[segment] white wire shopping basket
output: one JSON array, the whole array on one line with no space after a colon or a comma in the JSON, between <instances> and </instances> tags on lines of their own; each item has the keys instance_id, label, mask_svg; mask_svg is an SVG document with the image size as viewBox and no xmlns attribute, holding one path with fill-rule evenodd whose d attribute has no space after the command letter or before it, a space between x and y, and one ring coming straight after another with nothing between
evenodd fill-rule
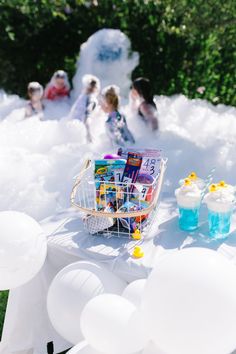
<instances>
[{"instance_id":1,"label":"white wire shopping basket","mask_svg":"<svg viewBox=\"0 0 236 354\"><path fill-rule=\"evenodd\" d=\"M105 182L99 181L99 189L94 178L94 170L92 160L87 160L77 177L71 193L71 204L84 214L84 225L90 234L96 235L126 237L137 239L141 239L149 230L155 218L167 163L167 159L162 159L160 165L160 171L158 175L151 184L144 184L125 182ZM116 210L111 209L109 201L111 197L116 201Z\"/></svg>"}]
</instances>

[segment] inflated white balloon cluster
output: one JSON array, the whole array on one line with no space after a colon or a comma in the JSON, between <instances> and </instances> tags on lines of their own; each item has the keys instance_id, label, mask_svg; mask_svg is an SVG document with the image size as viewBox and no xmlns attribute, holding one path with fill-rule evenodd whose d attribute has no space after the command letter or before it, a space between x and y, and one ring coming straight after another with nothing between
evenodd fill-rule
<instances>
[{"instance_id":1,"label":"inflated white balloon cluster","mask_svg":"<svg viewBox=\"0 0 236 354\"><path fill-rule=\"evenodd\" d=\"M89 262L78 262L68 266L58 273L53 281L49 290L47 303L49 316L53 325L59 334L74 345L69 354L190 354L224 354L232 352L236 347L236 267L226 258L214 251L201 248L191 248L178 251L162 258L156 265L147 280L142 279L133 282L126 287L125 283L100 265Z\"/></svg>"},{"instance_id":2,"label":"inflated white balloon cluster","mask_svg":"<svg viewBox=\"0 0 236 354\"><path fill-rule=\"evenodd\" d=\"M20 286L26 283L35 277L42 267L46 258L47 246L46 238L40 225L32 218L26 214L14 211L4 211L0 213L0 291L12 289Z\"/></svg>"},{"instance_id":3,"label":"inflated white balloon cluster","mask_svg":"<svg viewBox=\"0 0 236 354\"><path fill-rule=\"evenodd\" d=\"M190 248L166 255L157 263L147 279L138 280L128 285L119 278L98 264L82 261L69 265L56 275L49 289L47 303L49 318L59 334L74 345L69 354L195 354L230 354L236 347L236 266L230 261L214 251L201 248ZM12 211L0 212L0 290L12 289L31 281L42 267L46 258L47 248L46 238L39 224L33 219L25 214Z\"/></svg>"}]
</instances>

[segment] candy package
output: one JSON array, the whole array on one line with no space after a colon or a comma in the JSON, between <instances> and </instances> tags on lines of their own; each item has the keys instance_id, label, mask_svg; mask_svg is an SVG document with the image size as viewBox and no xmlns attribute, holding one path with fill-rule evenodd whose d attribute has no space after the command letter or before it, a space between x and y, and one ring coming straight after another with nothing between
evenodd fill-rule
<instances>
[{"instance_id":1,"label":"candy package","mask_svg":"<svg viewBox=\"0 0 236 354\"><path fill-rule=\"evenodd\" d=\"M123 227L130 230L133 233L136 229L140 230L143 225L144 227L145 220L147 219L148 215L149 214L136 217L121 218L119 219ZM148 207L148 203L144 201L140 202L140 201L136 199L131 199L133 200L125 202L119 209L119 212L126 212L128 213L134 211L138 211Z\"/></svg>"}]
</instances>

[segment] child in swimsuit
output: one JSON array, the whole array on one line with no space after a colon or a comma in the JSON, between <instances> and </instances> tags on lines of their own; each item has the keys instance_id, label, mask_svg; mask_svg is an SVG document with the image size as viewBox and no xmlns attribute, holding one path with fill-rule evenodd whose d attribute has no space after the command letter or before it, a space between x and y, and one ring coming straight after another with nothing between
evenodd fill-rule
<instances>
[{"instance_id":1,"label":"child in swimsuit","mask_svg":"<svg viewBox=\"0 0 236 354\"><path fill-rule=\"evenodd\" d=\"M29 117L42 112L44 108L42 101L43 95L43 87L37 82L30 82L28 85L28 95L30 100L27 104L26 108L25 109L25 117Z\"/></svg>"},{"instance_id":2,"label":"child in swimsuit","mask_svg":"<svg viewBox=\"0 0 236 354\"><path fill-rule=\"evenodd\" d=\"M54 73L52 78L50 82L47 86L45 90L45 98L52 101L57 100L61 100L61 99L69 97L70 89L70 85L68 79L67 73L63 70L59 70Z\"/></svg>"},{"instance_id":3,"label":"child in swimsuit","mask_svg":"<svg viewBox=\"0 0 236 354\"><path fill-rule=\"evenodd\" d=\"M89 123L88 119L96 107L97 105L97 96L100 90L100 82L98 78L92 75L84 75L82 79L83 86L83 90L73 105L69 116L73 119L77 119L81 121L85 126L87 134L87 141L92 143L92 139L89 127Z\"/></svg>"},{"instance_id":4,"label":"child in swimsuit","mask_svg":"<svg viewBox=\"0 0 236 354\"><path fill-rule=\"evenodd\" d=\"M108 114L108 118L106 122L106 127L107 133L111 140L111 142L117 145L123 146L127 143L135 143L134 137L128 128L125 116L121 114L118 110L119 106L119 88L113 84L112 86L108 86L103 89L101 97L101 106L104 112Z\"/></svg>"},{"instance_id":5,"label":"child in swimsuit","mask_svg":"<svg viewBox=\"0 0 236 354\"><path fill-rule=\"evenodd\" d=\"M150 126L153 131L158 130L158 125L157 112L156 105L153 99L153 96L151 92L151 88L150 81L146 78L141 77L133 81L131 89L131 95L130 95L133 102L133 108L137 110L139 115L146 124Z\"/></svg>"}]
</instances>

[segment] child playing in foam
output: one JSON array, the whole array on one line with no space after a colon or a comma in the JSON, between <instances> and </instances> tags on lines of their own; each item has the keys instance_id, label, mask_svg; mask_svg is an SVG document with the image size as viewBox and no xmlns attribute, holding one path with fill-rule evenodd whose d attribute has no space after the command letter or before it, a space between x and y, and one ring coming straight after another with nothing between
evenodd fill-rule
<instances>
[{"instance_id":1,"label":"child playing in foam","mask_svg":"<svg viewBox=\"0 0 236 354\"><path fill-rule=\"evenodd\" d=\"M25 117L29 117L33 115L38 114L42 112L44 108L42 103L43 91L43 87L37 82L30 82L28 85L28 95L30 100L27 104L26 108L25 109Z\"/></svg>"},{"instance_id":2,"label":"child playing in foam","mask_svg":"<svg viewBox=\"0 0 236 354\"><path fill-rule=\"evenodd\" d=\"M45 90L45 97L46 99L54 101L54 100L58 100L69 97L70 89L70 85L68 79L67 73L63 70L59 70L54 73L52 78L50 82L47 86Z\"/></svg>"},{"instance_id":3,"label":"child playing in foam","mask_svg":"<svg viewBox=\"0 0 236 354\"><path fill-rule=\"evenodd\" d=\"M150 82L147 78L141 77L133 81L131 89L131 93L130 95L132 107L135 110L137 110L139 116L147 125L151 127L152 131L158 130L158 126L157 111L152 92L151 91L151 86Z\"/></svg>"},{"instance_id":4,"label":"child playing in foam","mask_svg":"<svg viewBox=\"0 0 236 354\"><path fill-rule=\"evenodd\" d=\"M112 86L108 86L103 89L101 97L101 106L104 112L108 114L108 118L106 122L106 127L107 133L110 138L112 143L118 145L123 146L127 143L135 143L134 137L128 128L127 124L126 119L118 110L119 106L119 88L113 84Z\"/></svg>"},{"instance_id":5,"label":"child playing in foam","mask_svg":"<svg viewBox=\"0 0 236 354\"><path fill-rule=\"evenodd\" d=\"M83 86L83 90L73 105L69 116L73 119L77 119L81 121L85 125L87 133L87 141L92 143L92 139L90 131L88 119L92 112L93 112L97 105L97 96L100 90L100 82L98 78L92 75L84 75L82 79Z\"/></svg>"}]
</instances>

